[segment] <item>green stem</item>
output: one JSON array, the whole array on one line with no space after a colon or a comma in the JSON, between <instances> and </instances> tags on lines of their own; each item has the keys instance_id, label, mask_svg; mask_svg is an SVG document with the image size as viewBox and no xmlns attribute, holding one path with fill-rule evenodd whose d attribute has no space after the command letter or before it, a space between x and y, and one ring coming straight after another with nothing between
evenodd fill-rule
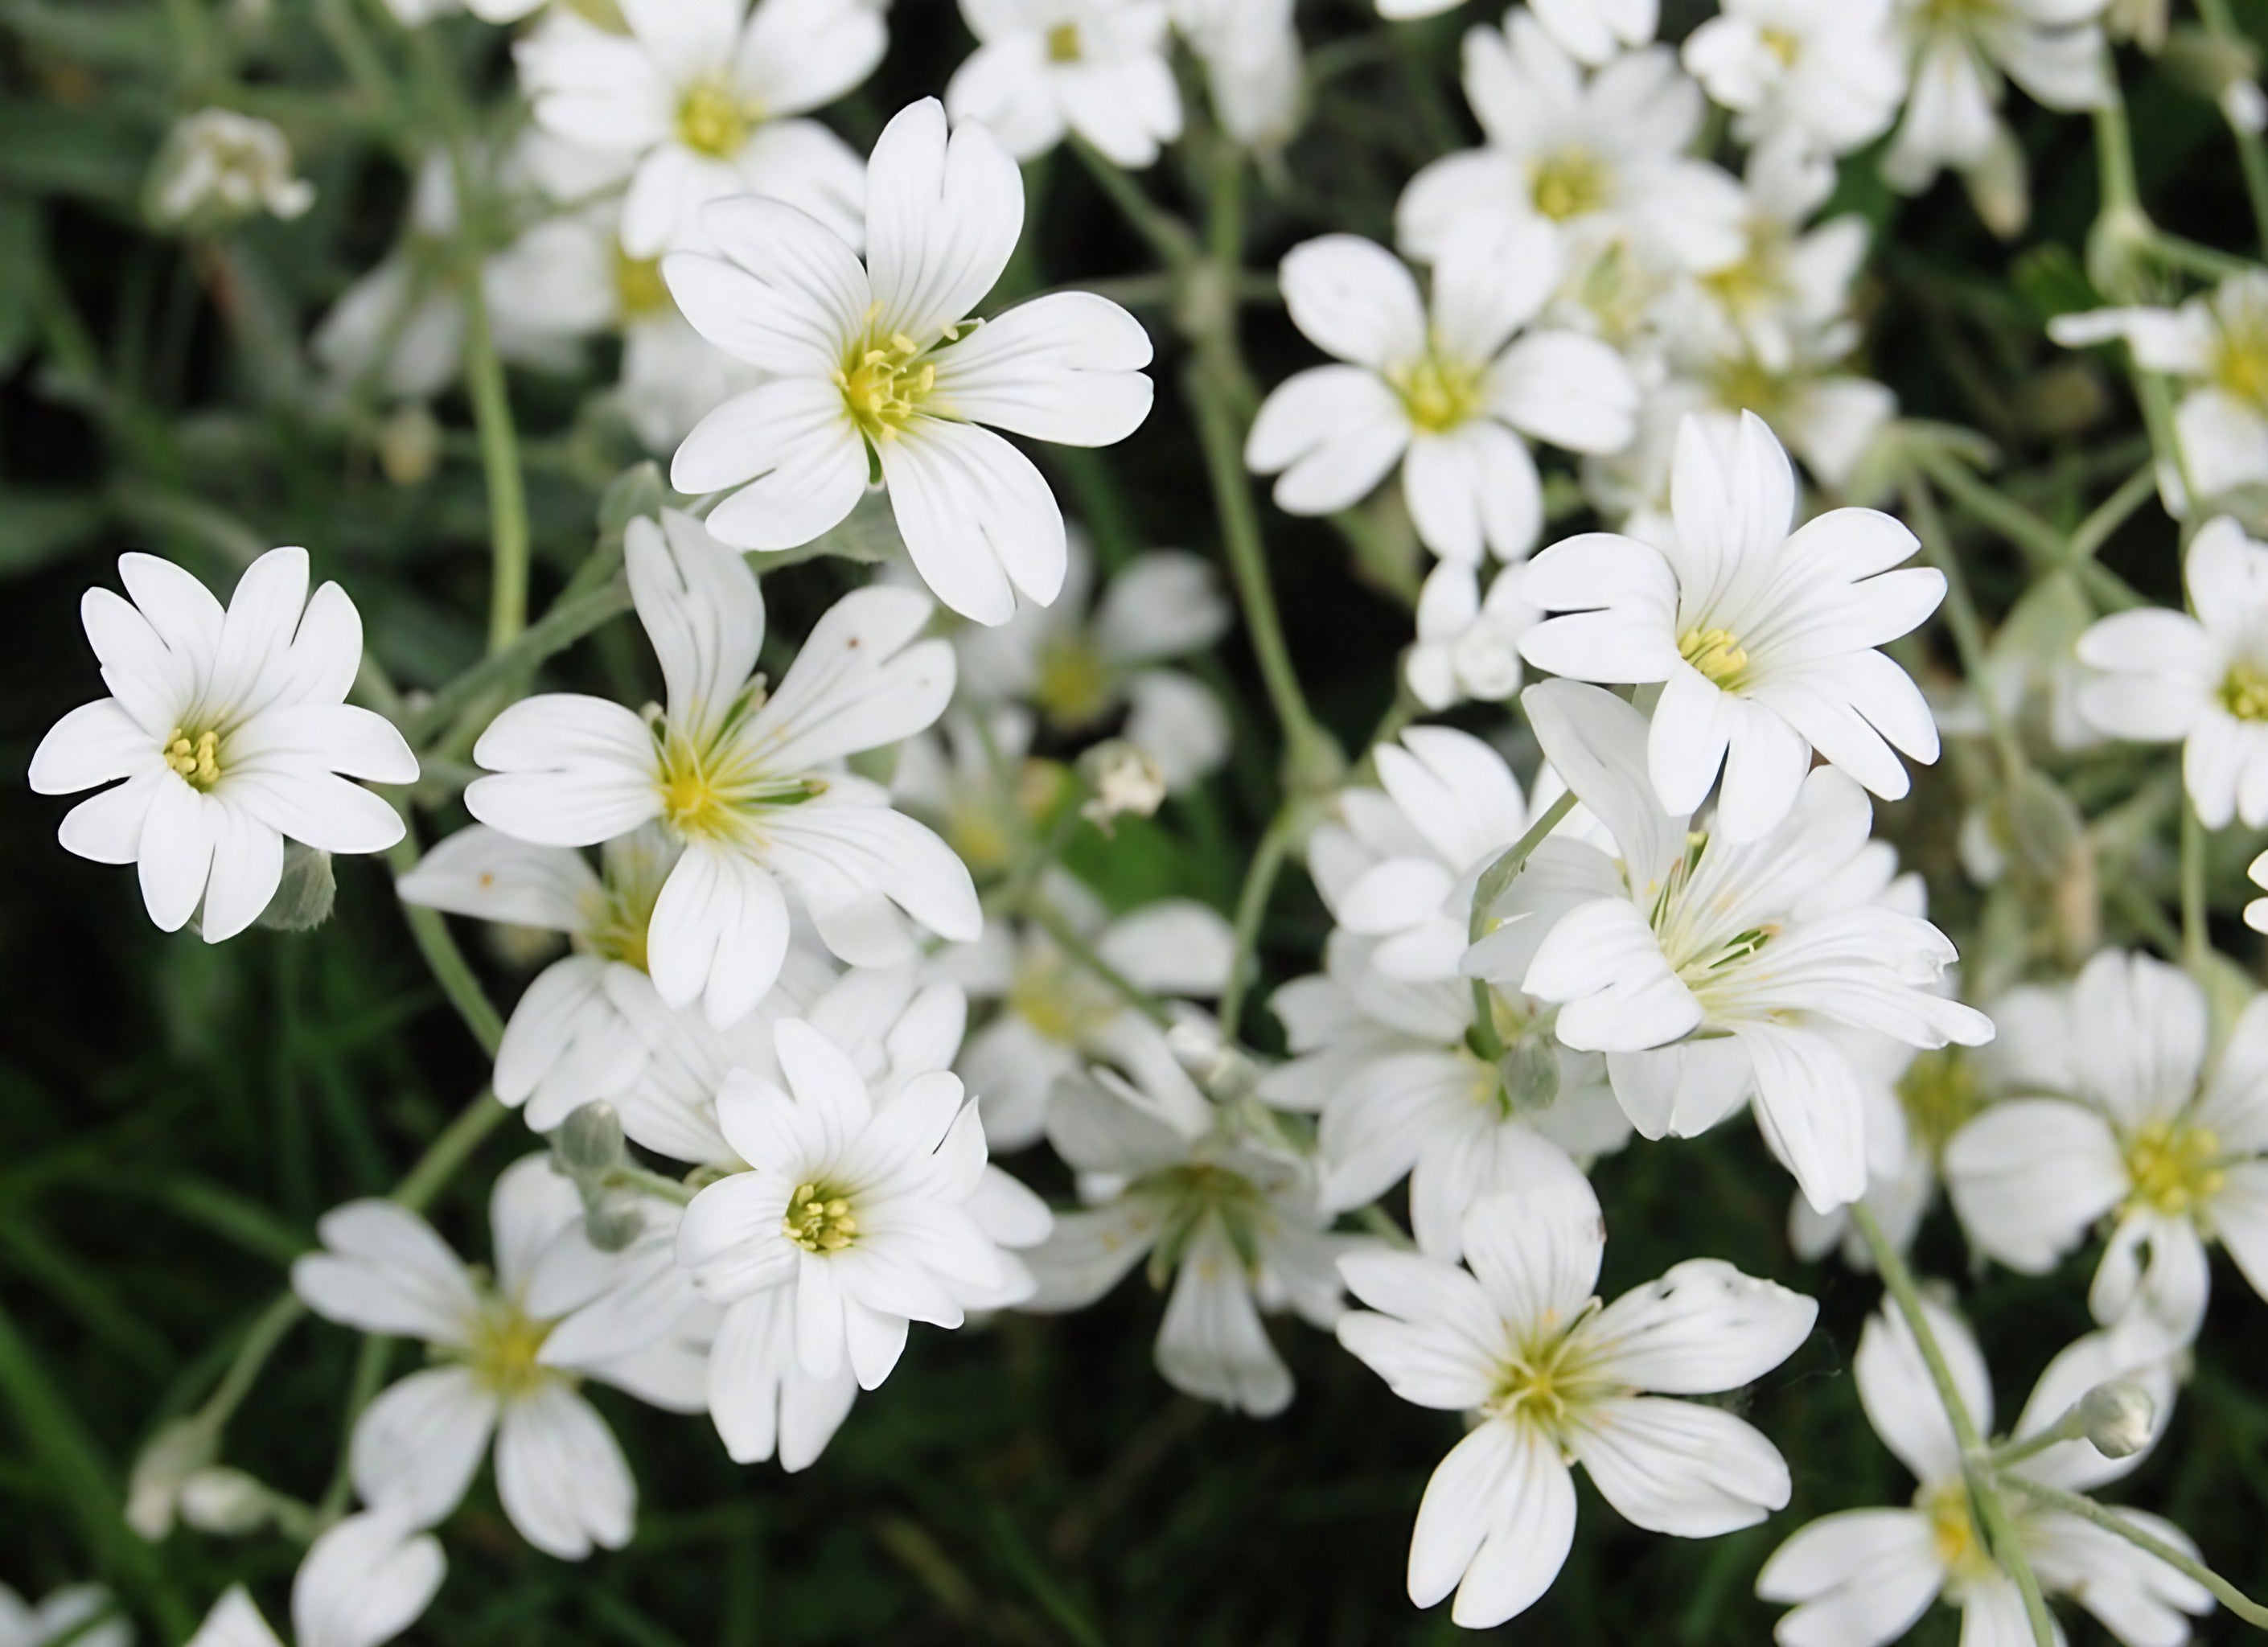
<instances>
[{"instance_id":1,"label":"green stem","mask_svg":"<svg viewBox=\"0 0 2268 1647\"><path fill-rule=\"evenodd\" d=\"M2094 124L2097 151L2101 213L2106 216L2115 210L2139 211L2139 198L2132 141L2123 99L2117 92L2114 79L2112 97L2095 111Z\"/></svg>"},{"instance_id":2,"label":"green stem","mask_svg":"<svg viewBox=\"0 0 2268 1647\"><path fill-rule=\"evenodd\" d=\"M2268 253L2268 148L2264 148L2262 136L2232 119L2228 122L2236 145L2257 229L2264 253ZM2257 55L2250 40L2238 29L2227 0L2198 0L2198 12L2209 34L2251 61Z\"/></svg>"},{"instance_id":3,"label":"green stem","mask_svg":"<svg viewBox=\"0 0 2268 1647\"><path fill-rule=\"evenodd\" d=\"M1255 966L1260 929L1270 896L1296 833L1299 805L1295 798L1279 809L1263 834L1248 868L1237 905L1232 961L1219 1004L1219 1019L1224 1033L1233 1040L1239 1037L1241 1012Z\"/></svg>"},{"instance_id":4,"label":"green stem","mask_svg":"<svg viewBox=\"0 0 2268 1647\"><path fill-rule=\"evenodd\" d=\"M696 1192L683 1180L635 1165L622 1165L608 1173L600 1181L600 1187L607 1188L625 1188L681 1206L689 1205Z\"/></svg>"},{"instance_id":5,"label":"green stem","mask_svg":"<svg viewBox=\"0 0 2268 1647\"><path fill-rule=\"evenodd\" d=\"M1960 1448L1968 1490L1991 1554L2014 1583L2022 1596L2036 1647L2051 1647L2057 1634L2036 1577L2016 1535L1988 1462L1989 1456L1924 1311L1917 1286L1902 1254L1886 1238L1872 1210L1861 1201L1850 1206L1852 1217L1869 1247L1878 1270L1912 1335Z\"/></svg>"},{"instance_id":6,"label":"green stem","mask_svg":"<svg viewBox=\"0 0 2268 1647\"><path fill-rule=\"evenodd\" d=\"M420 748L450 729L464 712L482 703L495 689L534 667L632 607L626 579L617 574L598 587L558 599L536 623L526 628L502 649L491 652L440 689L404 722L405 738Z\"/></svg>"},{"instance_id":7,"label":"green stem","mask_svg":"<svg viewBox=\"0 0 2268 1647\"><path fill-rule=\"evenodd\" d=\"M2010 1476L2006 1482L2042 1505L2077 1517L2117 1535L2204 1586L2234 1615L2257 1629L2268 1629L2268 1608L2255 1601L2225 1578L2183 1551L2169 1544L2112 1510L2087 1496L2019 1476Z\"/></svg>"},{"instance_id":8,"label":"green stem","mask_svg":"<svg viewBox=\"0 0 2268 1647\"><path fill-rule=\"evenodd\" d=\"M1086 140L1073 135L1068 144L1118 210L1174 271L1182 273L1203 258L1202 247L1187 224L1153 202L1133 177L1097 152Z\"/></svg>"},{"instance_id":9,"label":"green stem","mask_svg":"<svg viewBox=\"0 0 2268 1647\"><path fill-rule=\"evenodd\" d=\"M2156 494L2157 467L2154 459L2141 465L2120 487L2093 511L2073 533L2065 551L2073 563L2090 562L2112 534L2139 508Z\"/></svg>"},{"instance_id":10,"label":"green stem","mask_svg":"<svg viewBox=\"0 0 2268 1647\"><path fill-rule=\"evenodd\" d=\"M2179 887L2183 965L2201 985L2205 982L2210 952L2206 898L2206 833L2191 801L2184 795L2180 822Z\"/></svg>"},{"instance_id":11,"label":"green stem","mask_svg":"<svg viewBox=\"0 0 2268 1647\"><path fill-rule=\"evenodd\" d=\"M1087 941L1053 907L1036 896L1024 901L1023 914L1038 924L1066 954L1116 991L1130 1005L1161 1028L1171 1026L1174 1018L1160 1001L1136 984L1101 956Z\"/></svg>"},{"instance_id":12,"label":"green stem","mask_svg":"<svg viewBox=\"0 0 2268 1647\"><path fill-rule=\"evenodd\" d=\"M466 365L468 386L474 411L490 504L492 566L489 643L492 655L510 645L526 628L529 577L530 540L525 488L518 456L514 424L502 364L496 352L477 267L467 270L465 302L467 317Z\"/></svg>"},{"instance_id":13,"label":"green stem","mask_svg":"<svg viewBox=\"0 0 2268 1647\"><path fill-rule=\"evenodd\" d=\"M1987 642L1961 568L1926 482L1918 474L1909 476L1904 489L1907 510L1926 557L1941 573L1948 583L1944 610L1961 661L2000 759L2005 780L2013 784L2027 765L2019 737L1989 685Z\"/></svg>"},{"instance_id":14,"label":"green stem","mask_svg":"<svg viewBox=\"0 0 2268 1647\"><path fill-rule=\"evenodd\" d=\"M2045 519L1993 489L1958 462L1926 449L1916 453L1916 463L1931 482L1969 514L2043 563L2051 564L2065 558L2068 552L2067 540Z\"/></svg>"},{"instance_id":15,"label":"green stem","mask_svg":"<svg viewBox=\"0 0 2268 1647\"><path fill-rule=\"evenodd\" d=\"M1506 892L1532 853L1573 810L1578 799L1572 790L1562 794L1535 819L1525 833L1491 864L1476 886L1469 916L1469 942L1476 942L1487 934L1490 913Z\"/></svg>"},{"instance_id":16,"label":"green stem","mask_svg":"<svg viewBox=\"0 0 2268 1647\"><path fill-rule=\"evenodd\" d=\"M2154 227L2140 244L2143 250L2172 268L2215 282L2257 267L2246 260Z\"/></svg>"}]
</instances>

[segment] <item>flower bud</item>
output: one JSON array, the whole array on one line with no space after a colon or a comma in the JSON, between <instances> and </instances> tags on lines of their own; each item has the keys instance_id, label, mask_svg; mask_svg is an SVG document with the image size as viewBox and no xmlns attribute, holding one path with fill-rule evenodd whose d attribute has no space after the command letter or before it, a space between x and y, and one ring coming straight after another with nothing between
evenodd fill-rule
<instances>
[{"instance_id":1,"label":"flower bud","mask_svg":"<svg viewBox=\"0 0 2268 1647\"><path fill-rule=\"evenodd\" d=\"M1123 739L1110 739L1087 751L1078 761L1079 774L1093 792L1093 798L1080 807L1081 815L1108 834L1114 820L1124 814L1145 818L1154 815L1167 793L1164 778L1154 760L1137 745Z\"/></svg>"},{"instance_id":2,"label":"flower bud","mask_svg":"<svg viewBox=\"0 0 2268 1647\"><path fill-rule=\"evenodd\" d=\"M283 220L306 213L314 198L313 186L295 175L291 144L273 122L217 107L196 112L178 122L166 140L151 173L146 195L149 217L161 227L210 231L265 211Z\"/></svg>"},{"instance_id":3,"label":"flower bud","mask_svg":"<svg viewBox=\"0 0 2268 1647\"><path fill-rule=\"evenodd\" d=\"M160 1427L137 1457L131 1474L125 1512L126 1522L140 1536L153 1542L166 1538L172 1529L181 1488L189 1476L211 1463L217 1451L217 1437L211 1426L195 1417L173 1421Z\"/></svg>"},{"instance_id":4,"label":"flower bud","mask_svg":"<svg viewBox=\"0 0 2268 1647\"><path fill-rule=\"evenodd\" d=\"M644 1228L644 1215L635 1201L614 1196L586 1210L585 1220L585 1237L596 1251L610 1254L622 1252L638 1239Z\"/></svg>"},{"instance_id":5,"label":"flower bud","mask_svg":"<svg viewBox=\"0 0 2268 1647\"><path fill-rule=\"evenodd\" d=\"M554 1136L554 1150L560 1165L569 1176L579 1180L602 1176L622 1166L628 1159L622 1130L615 1107L602 1100L592 1100L573 1110Z\"/></svg>"},{"instance_id":6,"label":"flower bud","mask_svg":"<svg viewBox=\"0 0 2268 1647\"><path fill-rule=\"evenodd\" d=\"M272 1516L271 1496L259 1482L244 1471L224 1466L214 1466L195 1471L180 1484L178 1500L182 1522L198 1531L221 1536L240 1536L259 1530Z\"/></svg>"},{"instance_id":7,"label":"flower bud","mask_svg":"<svg viewBox=\"0 0 2268 1647\"><path fill-rule=\"evenodd\" d=\"M1219 1027L1207 1018L1189 1017L1178 1019L1167 1032L1167 1043L1177 1060L1203 1089L1219 1103L1233 1103L1250 1095L1257 1087L1259 1070L1251 1059L1225 1037Z\"/></svg>"},{"instance_id":8,"label":"flower bud","mask_svg":"<svg viewBox=\"0 0 2268 1647\"><path fill-rule=\"evenodd\" d=\"M442 430L424 403L413 401L404 404L387 417L377 431L375 448L380 470L393 485L406 488L420 485L432 474L439 461Z\"/></svg>"},{"instance_id":9,"label":"flower bud","mask_svg":"<svg viewBox=\"0 0 2268 1647\"><path fill-rule=\"evenodd\" d=\"M2107 1459L2125 1459L2141 1452L2152 1440L2156 1415L2156 1402L2147 1391L2133 1382L2119 1381L2098 1385L2081 1398L2075 1411L2088 1442Z\"/></svg>"},{"instance_id":10,"label":"flower bud","mask_svg":"<svg viewBox=\"0 0 2268 1647\"><path fill-rule=\"evenodd\" d=\"M276 891L259 919L259 924L270 930L296 932L313 930L328 919L335 900L335 883L330 854L295 842L285 842L284 865Z\"/></svg>"},{"instance_id":11,"label":"flower bud","mask_svg":"<svg viewBox=\"0 0 2268 1647\"><path fill-rule=\"evenodd\" d=\"M1548 1034L1528 1034L1510 1043L1496 1064L1505 1093L1514 1113L1544 1109L1555 1103L1560 1090L1560 1070L1557 1048Z\"/></svg>"}]
</instances>

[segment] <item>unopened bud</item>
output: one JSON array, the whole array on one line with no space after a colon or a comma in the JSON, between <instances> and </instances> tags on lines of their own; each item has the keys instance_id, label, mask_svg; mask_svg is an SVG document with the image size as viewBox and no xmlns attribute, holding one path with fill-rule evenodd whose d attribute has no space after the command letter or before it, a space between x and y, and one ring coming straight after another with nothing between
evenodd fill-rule
<instances>
[{"instance_id":1,"label":"unopened bud","mask_svg":"<svg viewBox=\"0 0 2268 1647\"><path fill-rule=\"evenodd\" d=\"M137 1457L130 1477L125 1518L129 1526L144 1539L155 1542L171 1532L183 1482L193 1474L210 1464L217 1450L217 1438L211 1426L193 1418L173 1421L159 1428Z\"/></svg>"},{"instance_id":2,"label":"unopened bud","mask_svg":"<svg viewBox=\"0 0 2268 1647\"><path fill-rule=\"evenodd\" d=\"M593 1247L600 1252L611 1254L624 1251L638 1239L644 1228L644 1214L634 1201L612 1197L585 1212L585 1234Z\"/></svg>"},{"instance_id":3,"label":"unopened bud","mask_svg":"<svg viewBox=\"0 0 2268 1647\"><path fill-rule=\"evenodd\" d=\"M1556 1102L1560 1092L1560 1070L1557 1048L1547 1035L1523 1035L1508 1046L1496 1065L1507 1099L1514 1112L1545 1109Z\"/></svg>"},{"instance_id":4,"label":"unopened bud","mask_svg":"<svg viewBox=\"0 0 2268 1647\"><path fill-rule=\"evenodd\" d=\"M2076 806L2048 776L2027 767L2009 787L2006 805L2008 839L2023 867L2037 877L2051 879L2066 869L2084 830L2084 821Z\"/></svg>"},{"instance_id":5,"label":"unopened bud","mask_svg":"<svg viewBox=\"0 0 2268 1647\"><path fill-rule=\"evenodd\" d=\"M1079 773L1094 794L1080 808L1081 815L1108 834L1115 819L1128 815L1146 818L1153 815L1167 796L1165 778L1153 758L1136 745L1125 739L1111 739L1093 747L1079 759Z\"/></svg>"},{"instance_id":6,"label":"unopened bud","mask_svg":"<svg viewBox=\"0 0 2268 1647\"><path fill-rule=\"evenodd\" d=\"M2107 1459L2125 1459L2141 1452L2152 1440L2156 1415L2156 1402L2147 1391L2133 1382L2117 1381L2097 1386L2082 1397L2075 1408L2088 1441Z\"/></svg>"},{"instance_id":7,"label":"unopened bud","mask_svg":"<svg viewBox=\"0 0 2268 1647\"><path fill-rule=\"evenodd\" d=\"M1253 1060L1225 1038L1217 1026L1204 1018L1185 1018L1175 1022L1167 1032L1167 1042L1176 1059L1204 1091L1218 1102L1230 1104L1248 1096L1257 1088L1259 1071Z\"/></svg>"},{"instance_id":8,"label":"unopened bud","mask_svg":"<svg viewBox=\"0 0 2268 1647\"><path fill-rule=\"evenodd\" d=\"M439 460L442 432L431 412L421 402L411 401L394 410L377 430L376 452L381 471L392 484L406 488L421 484L432 474Z\"/></svg>"},{"instance_id":9,"label":"unopened bud","mask_svg":"<svg viewBox=\"0 0 2268 1647\"><path fill-rule=\"evenodd\" d=\"M294 932L310 930L323 923L332 912L335 898L335 883L330 854L296 842L285 842L284 865L277 889L259 918L259 925L272 930Z\"/></svg>"},{"instance_id":10,"label":"unopened bud","mask_svg":"<svg viewBox=\"0 0 2268 1647\"><path fill-rule=\"evenodd\" d=\"M628 1160L620 1118L613 1106L602 1100L593 1100L572 1111L553 1137L555 1151L562 1169L576 1179L596 1178L622 1167Z\"/></svg>"},{"instance_id":11,"label":"unopened bud","mask_svg":"<svg viewBox=\"0 0 2268 1647\"><path fill-rule=\"evenodd\" d=\"M271 1496L259 1482L247 1473L230 1467L216 1466L195 1471L182 1482L179 1495L179 1511L183 1523L198 1531L221 1536L240 1536L258 1530L270 1519L272 1510Z\"/></svg>"}]
</instances>

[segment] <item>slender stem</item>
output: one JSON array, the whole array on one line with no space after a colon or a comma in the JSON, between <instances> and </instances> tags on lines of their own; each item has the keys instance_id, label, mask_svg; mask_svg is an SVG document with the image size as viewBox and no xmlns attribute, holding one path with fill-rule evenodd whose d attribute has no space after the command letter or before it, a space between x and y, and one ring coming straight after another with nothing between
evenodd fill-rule
<instances>
[{"instance_id":1,"label":"slender stem","mask_svg":"<svg viewBox=\"0 0 2268 1647\"><path fill-rule=\"evenodd\" d=\"M1117 992L1126 1002L1160 1027L1171 1026L1172 1018L1161 1001L1133 982L1104 959L1053 907L1039 897L1026 900L1022 911L1045 930L1057 945L1074 960Z\"/></svg>"},{"instance_id":2,"label":"slender stem","mask_svg":"<svg viewBox=\"0 0 2268 1647\"><path fill-rule=\"evenodd\" d=\"M1238 1037L1243 1004L1254 969L1260 928L1274 887L1296 833L1299 805L1296 798L1279 808L1259 842L1243 883L1236 910L1232 961L1219 1004L1219 1019L1224 1033L1233 1040Z\"/></svg>"},{"instance_id":3,"label":"slender stem","mask_svg":"<svg viewBox=\"0 0 2268 1647\"><path fill-rule=\"evenodd\" d=\"M595 588L558 599L537 622L525 629L503 649L493 651L438 691L404 723L403 732L413 745L421 746L447 731L463 712L482 703L494 688L525 673L593 631L615 616L631 609L627 581L618 574Z\"/></svg>"},{"instance_id":4,"label":"slender stem","mask_svg":"<svg viewBox=\"0 0 2268 1647\"><path fill-rule=\"evenodd\" d=\"M1963 510L2029 554L2049 564L2063 559L2069 553L2066 540L2048 521L1993 489L1960 463L1926 449L1916 453L1915 462L1934 484Z\"/></svg>"},{"instance_id":5,"label":"slender stem","mask_svg":"<svg viewBox=\"0 0 2268 1647\"><path fill-rule=\"evenodd\" d=\"M2184 794L2180 821L2179 893L2182 925L2182 963L2202 985L2210 952L2206 897L2206 834L2191 800Z\"/></svg>"},{"instance_id":6,"label":"slender stem","mask_svg":"<svg viewBox=\"0 0 2268 1647\"><path fill-rule=\"evenodd\" d=\"M1926 557L1946 577L1947 587L1944 611L1962 662L1963 674L1970 682L2001 761L2004 778L2013 783L2026 766L2021 741L1989 684L1987 642L1962 573L1926 482L1919 474L1909 475L1904 489L1908 511Z\"/></svg>"},{"instance_id":7,"label":"slender stem","mask_svg":"<svg viewBox=\"0 0 2268 1647\"><path fill-rule=\"evenodd\" d=\"M2106 215L2119 210L2139 212L2139 198L2132 146L2123 99L2118 93L2113 78L2111 97L2095 111L2094 124L2097 151L2101 213Z\"/></svg>"},{"instance_id":8,"label":"slender stem","mask_svg":"<svg viewBox=\"0 0 2268 1647\"><path fill-rule=\"evenodd\" d=\"M310 1533L330 1526L344 1513L352 1489L351 1452L354 1430L362 1414L376 1394L387 1367L394 1340L383 1335L366 1337L361 1346L342 1414L341 1427L341 1452L323 1496L310 1517Z\"/></svg>"},{"instance_id":9,"label":"slender stem","mask_svg":"<svg viewBox=\"0 0 2268 1647\"><path fill-rule=\"evenodd\" d=\"M2073 533L2065 552L2074 563L2091 561L2103 545L2134 512L2156 494L2157 467L2154 459L2141 465L2121 486L2090 513Z\"/></svg>"},{"instance_id":10,"label":"slender stem","mask_svg":"<svg viewBox=\"0 0 2268 1647\"><path fill-rule=\"evenodd\" d=\"M2143 250L2175 268L2207 279L2217 281L2257 267L2249 261L2154 227L2140 243Z\"/></svg>"},{"instance_id":11,"label":"slender stem","mask_svg":"<svg viewBox=\"0 0 2268 1647\"><path fill-rule=\"evenodd\" d=\"M1153 202L1133 177L1097 152L1085 139L1073 135L1068 144L1121 213L1171 268L1182 273L1203 258L1202 247L1187 224Z\"/></svg>"},{"instance_id":12,"label":"slender stem","mask_svg":"<svg viewBox=\"0 0 2268 1647\"><path fill-rule=\"evenodd\" d=\"M696 1192L683 1180L635 1165L622 1165L608 1173L600 1181L602 1187L628 1189L681 1206L689 1205Z\"/></svg>"},{"instance_id":13,"label":"slender stem","mask_svg":"<svg viewBox=\"0 0 2268 1647\"><path fill-rule=\"evenodd\" d=\"M2080 1407L2075 1404L2054 1424L2027 1437L1990 1448L1986 1462L1996 1471L2002 1471L2064 1443L2087 1439L2087 1429Z\"/></svg>"},{"instance_id":14,"label":"slender stem","mask_svg":"<svg viewBox=\"0 0 2268 1647\"><path fill-rule=\"evenodd\" d=\"M478 268L468 269L464 300L467 318L466 369L489 498L492 562L489 643L492 654L508 647L526 627L529 575L530 544L527 510L512 415L502 364L496 352Z\"/></svg>"},{"instance_id":15,"label":"slender stem","mask_svg":"<svg viewBox=\"0 0 2268 1647\"><path fill-rule=\"evenodd\" d=\"M2014 1474L2006 1482L2041 1505L2076 1516L2120 1537L2206 1588L2232 1614L2254 1628L2268 1629L2268 1608L2255 1601L2225 1578L2183 1550L2158 1538L2114 1510L2084 1496Z\"/></svg>"},{"instance_id":16,"label":"slender stem","mask_svg":"<svg viewBox=\"0 0 2268 1647\"><path fill-rule=\"evenodd\" d=\"M471 1155L513 1111L484 1090L435 1138L389 1198L415 1212L423 1212Z\"/></svg>"},{"instance_id":17,"label":"slender stem","mask_svg":"<svg viewBox=\"0 0 2268 1647\"><path fill-rule=\"evenodd\" d=\"M307 1310L294 1293L287 1290L273 1299L249 1328L220 1382L196 1414L197 1421L218 1428L225 1425L251 1390L261 1368L293 1326L304 1317Z\"/></svg>"},{"instance_id":18,"label":"slender stem","mask_svg":"<svg viewBox=\"0 0 2268 1647\"><path fill-rule=\"evenodd\" d=\"M1562 794L1534 820L1526 832L1491 863L1476 886L1469 916L1469 941L1476 942L1487 934L1490 912L1501 899L1534 851L1572 812L1578 799L1572 790Z\"/></svg>"},{"instance_id":19,"label":"slender stem","mask_svg":"<svg viewBox=\"0 0 2268 1647\"><path fill-rule=\"evenodd\" d=\"M1872 1210L1862 1202L1853 1202L1849 1211L1870 1249L1877 1268L1914 1338L1960 1447L1967 1486L1991 1554L2014 1583L2022 1596L2036 1647L2052 1647L2057 1634L2036 1577L2015 1533L1988 1461L1988 1454L1924 1311L1917 1286L1902 1254L1886 1238Z\"/></svg>"},{"instance_id":20,"label":"slender stem","mask_svg":"<svg viewBox=\"0 0 2268 1647\"><path fill-rule=\"evenodd\" d=\"M2264 253L2268 253L2268 148L2264 148L2262 136L2231 118L2228 123L2237 146L2247 191ZM2198 0L2198 12L2209 34L2242 53L2248 61L2256 55L2252 44L2238 29L2227 0Z\"/></svg>"}]
</instances>

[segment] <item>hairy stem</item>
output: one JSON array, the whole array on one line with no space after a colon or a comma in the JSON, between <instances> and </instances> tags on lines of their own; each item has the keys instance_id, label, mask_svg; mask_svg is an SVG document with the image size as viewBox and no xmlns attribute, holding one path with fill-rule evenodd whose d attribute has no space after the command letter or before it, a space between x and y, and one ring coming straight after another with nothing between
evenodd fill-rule
<instances>
[{"instance_id":1,"label":"hairy stem","mask_svg":"<svg viewBox=\"0 0 2268 1647\"><path fill-rule=\"evenodd\" d=\"M2118 1536L2204 1586L2234 1615L2257 1629L2268 1629L2268 1610L2210 1568L2123 1516L2091 1498L2021 1476L2009 1476L2006 1483L2042 1505L2076 1516Z\"/></svg>"}]
</instances>

